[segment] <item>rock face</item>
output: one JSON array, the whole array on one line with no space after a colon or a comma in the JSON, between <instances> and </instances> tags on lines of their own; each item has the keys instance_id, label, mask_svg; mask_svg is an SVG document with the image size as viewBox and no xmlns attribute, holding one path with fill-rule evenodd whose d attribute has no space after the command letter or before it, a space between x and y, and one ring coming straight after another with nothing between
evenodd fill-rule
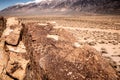
<instances>
[{"instance_id":1,"label":"rock face","mask_svg":"<svg viewBox=\"0 0 120 80\"><path fill-rule=\"evenodd\" d=\"M6 19L2 17L0 17L0 38L2 34L2 33L6 27Z\"/></svg>"},{"instance_id":2,"label":"rock face","mask_svg":"<svg viewBox=\"0 0 120 80\"><path fill-rule=\"evenodd\" d=\"M13 18L8 18L7 20L7 24L6 22L7 27L3 33L2 37L5 37L6 41L5 39L6 43L7 43L11 45L17 45L20 37L21 29L22 31L22 26L18 24L20 23L16 20L15 20L14 16Z\"/></svg>"},{"instance_id":3,"label":"rock face","mask_svg":"<svg viewBox=\"0 0 120 80\"><path fill-rule=\"evenodd\" d=\"M5 48L4 44L5 46L5 42L4 39L0 39L0 74L4 72L4 68L6 67L8 59L8 55L6 53L4 48ZM0 38L2 34L2 33L4 30L6 26L6 20L2 17L0 17Z\"/></svg>"},{"instance_id":4,"label":"rock face","mask_svg":"<svg viewBox=\"0 0 120 80\"><path fill-rule=\"evenodd\" d=\"M10 34L6 36L6 43L13 45L17 45L20 38L20 33L22 29L22 27L17 25L18 26L14 25L15 26L17 27L9 33Z\"/></svg>"},{"instance_id":5,"label":"rock face","mask_svg":"<svg viewBox=\"0 0 120 80\"><path fill-rule=\"evenodd\" d=\"M14 22L16 22L18 21L16 21L12 19L12 20L14 23L10 23L11 22L11 19L9 23L8 19L7 22L6 29L3 31L0 42L0 80L23 80L23 79L25 76L26 67L29 61L30 60L25 59L26 49L24 45L20 40L20 35L22 30L22 26L20 24Z\"/></svg>"},{"instance_id":6,"label":"rock face","mask_svg":"<svg viewBox=\"0 0 120 80\"><path fill-rule=\"evenodd\" d=\"M56 35L56 32L59 33L61 32L58 30L53 29L50 25L42 26L35 24L27 24L25 25L24 26L23 37L22 39L24 43L27 48L27 52L29 56L28 56L30 60L30 65L29 63L26 73L26 77L23 79L28 80L69 80L110 80L118 80L119 78L114 70L109 64L108 62L104 60L104 59L100 54L99 52L98 52L94 49L86 45L87 46L79 47L74 47L72 42L67 39L66 40L62 39L58 39L56 40L46 36L50 34L52 35ZM65 39L64 35L60 36L58 33L59 37L60 38L64 37ZM68 35L69 37L69 34L65 34ZM74 40L74 37L70 37L73 38Z\"/></svg>"},{"instance_id":7,"label":"rock face","mask_svg":"<svg viewBox=\"0 0 120 80\"><path fill-rule=\"evenodd\" d=\"M25 77L26 66L28 63L30 61L23 58L22 54L19 53L15 54L17 53L10 52L10 56L9 54L10 58L6 69L6 71L8 75L13 77L13 79L23 80L24 76Z\"/></svg>"}]
</instances>

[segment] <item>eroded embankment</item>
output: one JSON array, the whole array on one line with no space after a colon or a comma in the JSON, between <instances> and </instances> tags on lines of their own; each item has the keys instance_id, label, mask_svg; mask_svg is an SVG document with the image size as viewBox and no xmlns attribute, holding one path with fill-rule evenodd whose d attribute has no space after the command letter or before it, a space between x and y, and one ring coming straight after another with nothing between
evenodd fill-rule
<instances>
[{"instance_id":1,"label":"eroded embankment","mask_svg":"<svg viewBox=\"0 0 120 80\"><path fill-rule=\"evenodd\" d=\"M77 41L75 37L69 32L64 29L55 29L52 24L39 25L36 23L23 24L16 22L15 18L10 18L10 22L12 19L15 24L11 24L11 21L10 23L5 30L1 38L2 40L0 44L2 45L1 47L1 51L0 53L2 58L0 58L1 73L0 78L3 80L98 80L119 80L117 73L110 65L101 55L99 52L87 45L81 46L75 41ZM4 63L1 62L5 61L4 62Z\"/></svg>"}]
</instances>

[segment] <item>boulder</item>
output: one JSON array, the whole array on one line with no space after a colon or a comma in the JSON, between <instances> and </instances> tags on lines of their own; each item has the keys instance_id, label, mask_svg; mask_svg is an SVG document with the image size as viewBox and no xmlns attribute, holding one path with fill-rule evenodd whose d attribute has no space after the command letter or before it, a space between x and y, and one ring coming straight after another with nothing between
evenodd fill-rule
<instances>
[{"instance_id":1,"label":"boulder","mask_svg":"<svg viewBox=\"0 0 120 80\"><path fill-rule=\"evenodd\" d=\"M24 45L20 40L21 33L22 29L22 26L17 23L17 21L16 21L12 18L13 21L10 20L12 19L8 19L7 22L7 28L4 30L0 39L0 80L23 80L25 76L26 72L26 68L29 61L30 60L27 60L25 59L26 49Z\"/></svg>"},{"instance_id":2,"label":"boulder","mask_svg":"<svg viewBox=\"0 0 120 80\"><path fill-rule=\"evenodd\" d=\"M11 45L17 45L19 41L21 32L22 30L22 26L18 25L16 26L15 24L16 28L15 29L11 31L11 29L7 30L11 32L7 35L5 35L5 36L6 40L5 38L6 43L10 44Z\"/></svg>"},{"instance_id":3,"label":"boulder","mask_svg":"<svg viewBox=\"0 0 120 80\"><path fill-rule=\"evenodd\" d=\"M5 69L7 66L7 65L9 58L9 53L5 51L5 44L4 40L1 39L0 42L0 74L4 73Z\"/></svg>"},{"instance_id":4,"label":"boulder","mask_svg":"<svg viewBox=\"0 0 120 80\"><path fill-rule=\"evenodd\" d=\"M16 17L9 17L7 20L6 26L9 27L13 25L18 25L19 23L19 22Z\"/></svg>"},{"instance_id":5,"label":"boulder","mask_svg":"<svg viewBox=\"0 0 120 80\"><path fill-rule=\"evenodd\" d=\"M11 52L10 53L9 57L10 55L10 59L7 66L6 70L7 74L8 74L13 77L13 79L23 80L23 79L25 76L26 68L29 61L29 60L24 59L24 57L20 54L18 52L18 54Z\"/></svg>"},{"instance_id":6,"label":"boulder","mask_svg":"<svg viewBox=\"0 0 120 80\"><path fill-rule=\"evenodd\" d=\"M21 32L22 31L22 27L20 23L19 25L18 19L17 21L15 18L9 18L7 19L6 28L3 32L1 38L5 38L6 43L10 44L11 45L17 45L19 41Z\"/></svg>"}]
</instances>

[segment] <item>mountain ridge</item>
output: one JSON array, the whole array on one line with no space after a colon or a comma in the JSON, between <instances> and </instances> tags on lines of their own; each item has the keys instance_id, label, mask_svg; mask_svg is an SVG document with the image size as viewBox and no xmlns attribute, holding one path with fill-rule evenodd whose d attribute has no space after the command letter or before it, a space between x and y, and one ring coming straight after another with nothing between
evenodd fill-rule
<instances>
[{"instance_id":1,"label":"mountain ridge","mask_svg":"<svg viewBox=\"0 0 120 80\"><path fill-rule=\"evenodd\" d=\"M51 14L56 13L69 14L78 12L77 13L85 12L92 13L110 14L120 14L120 3L119 5L120 1L118 0L46 0L48 1L44 0L40 2L35 3L37 2L34 2L26 4L17 4L4 9L0 11L0 14L31 14L29 13L34 14L42 14L47 13L45 14L49 13Z\"/></svg>"}]
</instances>

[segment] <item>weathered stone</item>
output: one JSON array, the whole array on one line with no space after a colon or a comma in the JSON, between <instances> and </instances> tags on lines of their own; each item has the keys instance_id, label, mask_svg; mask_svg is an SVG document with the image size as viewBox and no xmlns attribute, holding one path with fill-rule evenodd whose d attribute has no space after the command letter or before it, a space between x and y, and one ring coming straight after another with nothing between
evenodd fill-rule
<instances>
[{"instance_id":1,"label":"weathered stone","mask_svg":"<svg viewBox=\"0 0 120 80\"><path fill-rule=\"evenodd\" d=\"M6 27L6 19L4 17L0 17L0 38L3 32Z\"/></svg>"},{"instance_id":2,"label":"weathered stone","mask_svg":"<svg viewBox=\"0 0 120 80\"><path fill-rule=\"evenodd\" d=\"M11 31L8 35L4 38L6 38L5 42L6 40L6 44L7 43L11 45L17 45L19 41L22 28L22 27L18 25L19 26L15 26L17 27L13 30L9 29L8 31L9 31Z\"/></svg>"},{"instance_id":3,"label":"weathered stone","mask_svg":"<svg viewBox=\"0 0 120 80\"><path fill-rule=\"evenodd\" d=\"M8 54L5 50L5 44L4 40L1 40L0 43L0 74L4 73L4 71L7 66L7 65L9 58L9 52Z\"/></svg>"},{"instance_id":4,"label":"weathered stone","mask_svg":"<svg viewBox=\"0 0 120 80\"><path fill-rule=\"evenodd\" d=\"M49 38L53 39L57 41L59 40L59 36L57 35L47 35L47 38Z\"/></svg>"},{"instance_id":5,"label":"weathered stone","mask_svg":"<svg viewBox=\"0 0 120 80\"><path fill-rule=\"evenodd\" d=\"M105 80L107 79L112 80L116 80L119 78L116 73L116 72L109 64L100 54L99 52L89 46L79 47L75 47L73 46L74 42L74 37L73 37L69 35L70 34L64 35L65 33L61 34L63 33L61 31L60 35L58 34L61 38L65 38L62 40L58 40L56 41L47 37L48 34L55 35L56 35L55 28L48 31L48 30L41 27L36 26L32 25L27 25L26 29L28 29L23 32L23 40L25 44L28 48L27 49L29 55L30 61L29 68L27 68L27 74L25 80L65 80ZM34 42L32 38L36 38L34 40ZM67 36L69 36L71 37L67 37ZM52 31L53 30L55 31Z\"/></svg>"},{"instance_id":6,"label":"weathered stone","mask_svg":"<svg viewBox=\"0 0 120 80\"><path fill-rule=\"evenodd\" d=\"M15 19L18 19L14 17L11 17L7 19L7 23L6 26L9 27L13 25L18 25L19 23L19 21Z\"/></svg>"},{"instance_id":7,"label":"weathered stone","mask_svg":"<svg viewBox=\"0 0 120 80\"><path fill-rule=\"evenodd\" d=\"M9 51L19 53L26 53L26 48L21 40L18 45L19 46L17 46L5 45L8 47Z\"/></svg>"},{"instance_id":8,"label":"weathered stone","mask_svg":"<svg viewBox=\"0 0 120 80\"><path fill-rule=\"evenodd\" d=\"M0 80L15 80L13 79L12 78L5 74L0 74Z\"/></svg>"},{"instance_id":9,"label":"weathered stone","mask_svg":"<svg viewBox=\"0 0 120 80\"><path fill-rule=\"evenodd\" d=\"M9 75L17 79L22 80L23 80L23 79L25 76L26 68L29 61L29 60L24 59L21 54L18 54L11 52L9 56L10 56L10 59L7 66L6 70Z\"/></svg>"},{"instance_id":10,"label":"weathered stone","mask_svg":"<svg viewBox=\"0 0 120 80\"><path fill-rule=\"evenodd\" d=\"M1 37L2 38L7 38L5 39L6 43L7 43L11 45L17 45L19 40L22 28L22 27L17 20L14 19L16 18L8 18L7 20L7 24L6 28L3 33Z\"/></svg>"},{"instance_id":11,"label":"weathered stone","mask_svg":"<svg viewBox=\"0 0 120 80\"><path fill-rule=\"evenodd\" d=\"M72 42L76 42L77 41L75 37L74 37L72 33L71 33L67 30L59 28L58 29L56 28L52 30L49 32L52 36L52 34L57 35L59 36L59 40L62 41ZM69 35L69 36L68 37L68 35Z\"/></svg>"},{"instance_id":12,"label":"weathered stone","mask_svg":"<svg viewBox=\"0 0 120 80\"><path fill-rule=\"evenodd\" d=\"M96 44L96 42L94 41L90 41L87 43L91 46L95 46Z\"/></svg>"},{"instance_id":13,"label":"weathered stone","mask_svg":"<svg viewBox=\"0 0 120 80\"><path fill-rule=\"evenodd\" d=\"M0 70L1 68L0 72L1 74L2 72L2 78L0 73L0 78L1 79L6 80L8 79L13 80L11 79L22 80L98 80L118 80L119 78L115 71L109 64L100 54L99 52L87 45L82 47L76 40L72 33L68 32L67 30L61 29L53 29L52 25L48 24L46 25L30 24L24 25L23 34L21 35L21 33L22 27L14 20L16 19L12 19L15 24L11 23L10 24L11 20L10 18L10 23L8 19L7 27L8 26L4 33L3 34L2 39L0 43ZM89 43L94 46L94 43ZM20 39L20 35L22 38L23 39ZM5 40L6 42L8 44L5 44ZM20 42L24 42L24 44L22 43ZM30 63L29 61L30 58Z\"/></svg>"},{"instance_id":14,"label":"weathered stone","mask_svg":"<svg viewBox=\"0 0 120 80\"><path fill-rule=\"evenodd\" d=\"M101 53L103 54L107 54L108 53L106 49L105 48L101 48Z\"/></svg>"},{"instance_id":15,"label":"weathered stone","mask_svg":"<svg viewBox=\"0 0 120 80\"><path fill-rule=\"evenodd\" d=\"M76 42L72 45L75 47L80 47L81 46L80 43Z\"/></svg>"},{"instance_id":16,"label":"weathered stone","mask_svg":"<svg viewBox=\"0 0 120 80\"><path fill-rule=\"evenodd\" d=\"M118 42L114 40L112 41L110 41L108 42L114 45L118 45Z\"/></svg>"},{"instance_id":17,"label":"weathered stone","mask_svg":"<svg viewBox=\"0 0 120 80\"><path fill-rule=\"evenodd\" d=\"M26 49L23 43L21 42L19 42L19 41L21 34L22 27L21 25L17 25L19 24L15 21L14 20L12 21L17 23L12 23L11 20L8 20L7 23L7 27L2 34L0 42L0 79L3 80L23 80L23 79L25 76L26 68L29 61L30 60L26 60L25 57L22 56L25 55L20 53L26 53ZM15 46L12 45L17 45ZM10 45L7 45L8 44Z\"/></svg>"}]
</instances>

